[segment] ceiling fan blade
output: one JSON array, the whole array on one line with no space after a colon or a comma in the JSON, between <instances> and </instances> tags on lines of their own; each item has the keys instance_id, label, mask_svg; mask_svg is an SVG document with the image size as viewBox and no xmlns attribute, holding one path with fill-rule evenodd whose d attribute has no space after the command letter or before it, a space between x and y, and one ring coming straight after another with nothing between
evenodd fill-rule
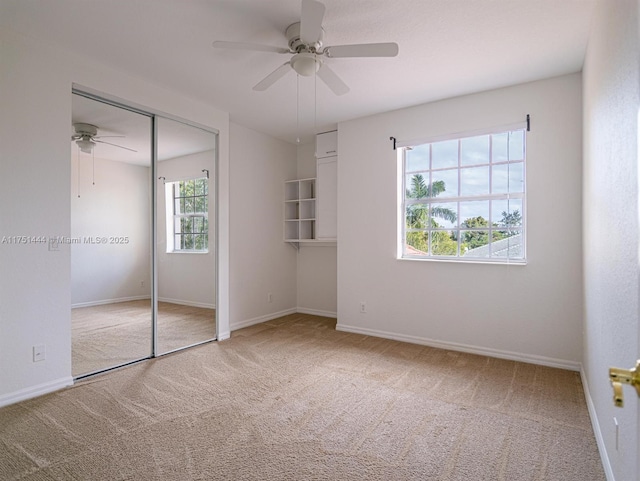
<instances>
[{"instance_id":1,"label":"ceiling fan blade","mask_svg":"<svg viewBox=\"0 0 640 481\"><path fill-rule=\"evenodd\" d=\"M303 43L310 45L314 44L320 40L322 33L322 23L325 11L325 5L315 0L302 0L302 5L300 27L300 38Z\"/></svg>"},{"instance_id":2,"label":"ceiling fan blade","mask_svg":"<svg viewBox=\"0 0 640 481\"><path fill-rule=\"evenodd\" d=\"M258 91L264 91L272 85L278 80L291 70L290 62L286 62L253 87L253 90Z\"/></svg>"},{"instance_id":3,"label":"ceiling fan blade","mask_svg":"<svg viewBox=\"0 0 640 481\"><path fill-rule=\"evenodd\" d=\"M105 136L97 136L91 137L94 139L112 138L123 138L126 136L124 135L109 135Z\"/></svg>"},{"instance_id":4,"label":"ceiling fan blade","mask_svg":"<svg viewBox=\"0 0 640 481\"><path fill-rule=\"evenodd\" d=\"M334 71L330 69L324 62L318 71L317 75L335 94L339 96L345 94L350 90L348 86L336 75Z\"/></svg>"},{"instance_id":5,"label":"ceiling fan blade","mask_svg":"<svg viewBox=\"0 0 640 481\"><path fill-rule=\"evenodd\" d=\"M289 49L280 47L266 45L241 42L219 41L214 41L211 45L215 48L221 48L241 50L258 51L264 52L283 53L291 53Z\"/></svg>"},{"instance_id":6,"label":"ceiling fan blade","mask_svg":"<svg viewBox=\"0 0 640 481\"><path fill-rule=\"evenodd\" d=\"M93 141L97 143L101 143L106 144L120 148L133 152L137 152L138 151L127 147L126 147L108 142L100 140L94 139Z\"/></svg>"},{"instance_id":7,"label":"ceiling fan blade","mask_svg":"<svg viewBox=\"0 0 640 481\"><path fill-rule=\"evenodd\" d=\"M390 42L392 43L380 43L360 44L333 46L326 47L324 50L325 55L331 58L360 57L394 57L398 55L399 49L396 43Z\"/></svg>"}]
</instances>

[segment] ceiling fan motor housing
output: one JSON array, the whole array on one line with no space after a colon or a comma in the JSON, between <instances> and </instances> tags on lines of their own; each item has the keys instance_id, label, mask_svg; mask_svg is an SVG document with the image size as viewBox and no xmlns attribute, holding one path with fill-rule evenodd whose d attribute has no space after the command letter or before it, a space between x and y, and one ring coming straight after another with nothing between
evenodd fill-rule
<instances>
[{"instance_id":1,"label":"ceiling fan motor housing","mask_svg":"<svg viewBox=\"0 0 640 481\"><path fill-rule=\"evenodd\" d=\"M291 51L299 53L304 52L316 53L320 50L323 44L324 34L324 29L322 29L318 40L312 44L304 44L300 37L300 22L296 22L288 27L285 32L289 47Z\"/></svg>"},{"instance_id":2,"label":"ceiling fan motor housing","mask_svg":"<svg viewBox=\"0 0 640 481\"><path fill-rule=\"evenodd\" d=\"M88 135L88 136L92 137L97 135L98 129L95 125L84 123L75 123L73 126L77 135L82 136Z\"/></svg>"}]
</instances>

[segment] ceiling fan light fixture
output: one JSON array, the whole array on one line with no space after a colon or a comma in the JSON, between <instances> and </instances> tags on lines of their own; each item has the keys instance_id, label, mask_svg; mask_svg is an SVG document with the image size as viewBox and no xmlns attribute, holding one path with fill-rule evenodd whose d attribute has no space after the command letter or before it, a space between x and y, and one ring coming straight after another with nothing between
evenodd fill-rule
<instances>
[{"instance_id":1,"label":"ceiling fan light fixture","mask_svg":"<svg viewBox=\"0 0 640 481\"><path fill-rule=\"evenodd\" d=\"M321 65L322 61L315 54L303 52L295 55L290 62L293 69L300 75L305 77L309 77L314 76L319 69Z\"/></svg>"},{"instance_id":2,"label":"ceiling fan light fixture","mask_svg":"<svg viewBox=\"0 0 640 481\"><path fill-rule=\"evenodd\" d=\"M81 151L85 153L91 153L93 148L96 144L92 140L84 139L78 139L76 142Z\"/></svg>"}]
</instances>

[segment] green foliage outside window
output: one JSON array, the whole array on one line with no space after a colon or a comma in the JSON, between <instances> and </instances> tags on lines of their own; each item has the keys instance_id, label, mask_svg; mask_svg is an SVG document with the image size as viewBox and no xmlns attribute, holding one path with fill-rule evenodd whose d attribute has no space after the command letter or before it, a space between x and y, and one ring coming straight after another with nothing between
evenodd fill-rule
<instances>
[{"instance_id":1,"label":"green foliage outside window","mask_svg":"<svg viewBox=\"0 0 640 481\"><path fill-rule=\"evenodd\" d=\"M405 243L420 253L429 254L429 222L431 229L446 229L437 220L444 220L455 224L458 215L450 209L432 205L427 202L423 204L411 204L406 207L405 219L407 232ZM460 251L461 256L470 250L487 245L489 241L489 221L481 216L466 219L460 223L461 232ZM458 241L456 233L445 230L431 230L431 255L438 256L458 256ZM446 184L442 181L437 181L427 185L422 174L416 174L411 177L411 186L406 191L406 199L428 199L436 196L446 191ZM502 218L498 223L493 223L491 231L492 243L520 233L518 229L510 228L522 226L522 217L518 209L510 213L503 211Z\"/></svg>"}]
</instances>

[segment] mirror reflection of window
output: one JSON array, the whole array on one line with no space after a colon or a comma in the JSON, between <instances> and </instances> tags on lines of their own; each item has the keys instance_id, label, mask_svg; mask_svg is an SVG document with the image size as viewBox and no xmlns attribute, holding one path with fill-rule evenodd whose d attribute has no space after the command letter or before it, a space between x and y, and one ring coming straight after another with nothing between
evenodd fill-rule
<instances>
[{"instance_id":1,"label":"mirror reflection of window","mask_svg":"<svg viewBox=\"0 0 640 481\"><path fill-rule=\"evenodd\" d=\"M190 251L195 252L208 252L208 178L199 178L165 183L167 234L167 241L166 252Z\"/></svg>"},{"instance_id":2,"label":"mirror reflection of window","mask_svg":"<svg viewBox=\"0 0 640 481\"><path fill-rule=\"evenodd\" d=\"M158 353L162 354L210 340L216 336L216 307L215 184L215 171L217 136L211 132L167 118L158 118L157 213Z\"/></svg>"}]
</instances>

